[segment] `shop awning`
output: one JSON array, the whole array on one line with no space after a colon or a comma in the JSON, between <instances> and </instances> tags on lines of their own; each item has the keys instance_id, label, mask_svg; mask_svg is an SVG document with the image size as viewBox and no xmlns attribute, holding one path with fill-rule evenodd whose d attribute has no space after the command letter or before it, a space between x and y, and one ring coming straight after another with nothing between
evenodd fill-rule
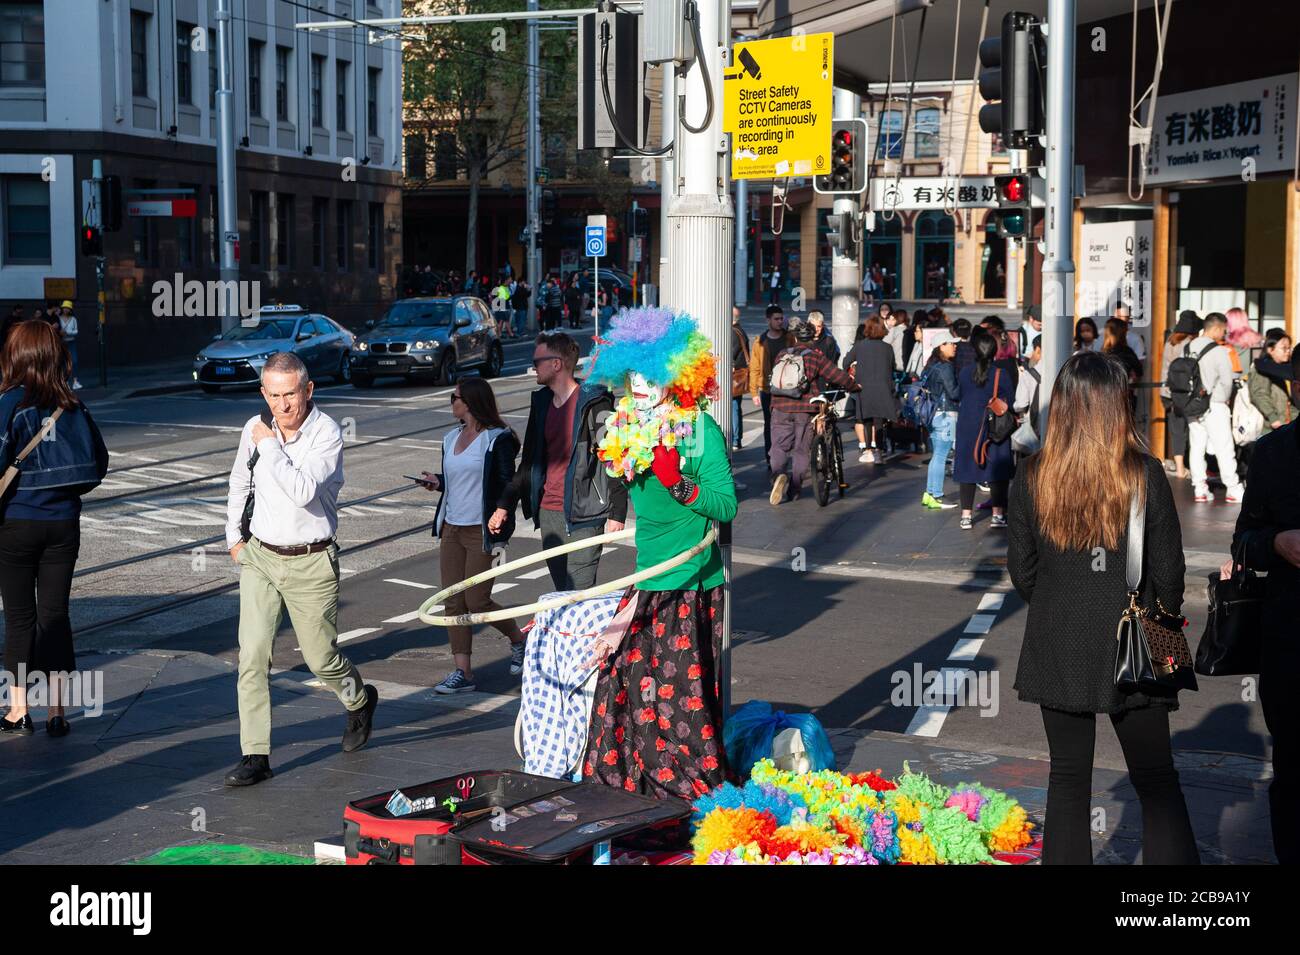
<instances>
[{"instance_id":1,"label":"shop awning","mask_svg":"<svg viewBox=\"0 0 1300 955\"><path fill-rule=\"evenodd\" d=\"M864 94L868 84L886 82L889 78L891 18L897 15L895 26L894 81L910 80L915 69L917 82L949 81L953 72L953 40L957 36L957 80L972 78L985 0L760 0L756 23L761 36L782 36L799 27L808 33L831 32L835 34L835 83ZM1132 13L1133 0L1077 0L1079 24ZM989 0L988 33L996 32L1005 13L1015 9L1045 17L1048 0ZM925 36L918 60L916 53L923 9L925 18ZM1148 12L1153 0L1141 0L1139 8Z\"/></svg>"}]
</instances>

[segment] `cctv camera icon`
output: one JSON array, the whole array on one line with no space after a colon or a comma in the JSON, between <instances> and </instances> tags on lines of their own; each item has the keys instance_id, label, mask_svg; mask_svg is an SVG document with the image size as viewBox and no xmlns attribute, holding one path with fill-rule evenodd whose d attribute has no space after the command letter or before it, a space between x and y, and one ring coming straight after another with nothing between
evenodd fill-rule
<instances>
[{"instance_id":1,"label":"cctv camera icon","mask_svg":"<svg viewBox=\"0 0 1300 955\"><path fill-rule=\"evenodd\" d=\"M738 59L743 69L744 73L756 80L761 79L761 71L756 61L750 53L748 49L741 49L738 55Z\"/></svg>"}]
</instances>

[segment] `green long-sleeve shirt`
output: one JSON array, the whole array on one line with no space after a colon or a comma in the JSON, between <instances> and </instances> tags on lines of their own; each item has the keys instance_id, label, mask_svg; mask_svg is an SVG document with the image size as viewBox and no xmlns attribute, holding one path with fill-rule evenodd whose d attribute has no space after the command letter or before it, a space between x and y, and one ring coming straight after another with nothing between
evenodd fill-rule
<instances>
[{"instance_id":1,"label":"green long-sleeve shirt","mask_svg":"<svg viewBox=\"0 0 1300 955\"><path fill-rule=\"evenodd\" d=\"M731 521L737 510L734 481L724 437L717 423L705 412L697 418L694 437L679 448L682 474L697 484L700 493L690 505L679 504L650 470L637 475L630 484L629 493L636 515L637 571L643 570L676 556L699 542L707 531L711 520ZM715 542L711 547L680 566L642 582L638 589L650 591L709 589L723 584L723 569L719 547Z\"/></svg>"}]
</instances>

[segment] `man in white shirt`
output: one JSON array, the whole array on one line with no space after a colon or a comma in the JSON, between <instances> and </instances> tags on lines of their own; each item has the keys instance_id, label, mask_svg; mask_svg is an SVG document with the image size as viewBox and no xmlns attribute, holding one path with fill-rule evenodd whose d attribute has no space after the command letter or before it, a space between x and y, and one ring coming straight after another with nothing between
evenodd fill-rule
<instances>
[{"instance_id":1,"label":"man in white shirt","mask_svg":"<svg viewBox=\"0 0 1300 955\"><path fill-rule=\"evenodd\" d=\"M250 419L244 427L229 482L226 541L233 559L241 566L238 693L242 761L225 779L226 786L250 786L273 776L269 764L271 721L269 674L274 636L286 607L307 666L337 696L349 712L341 748L348 753L367 743L379 694L372 685L363 685L359 671L336 648L339 570L336 534L338 494L344 482L342 461L343 441L339 425L312 404L313 385L304 364L294 353L280 352L270 357L263 368L261 389L271 414ZM246 527L243 519L251 496L253 509Z\"/></svg>"},{"instance_id":2,"label":"man in white shirt","mask_svg":"<svg viewBox=\"0 0 1300 955\"><path fill-rule=\"evenodd\" d=\"M1201 334L1189 343L1183 353L1194 358L1200 355L1199 370L1202 386L1210 399L1210 407L1201 417L1188 421L1190 469L1196 503L1213 501L1207 482L1206 451L1213 453L1218 463L1220 477L1227 489L1226 503L1239 504L1245 491L1237 473L1230 407L1233 391L1234 374L1229 349L1221 346L1227 331L1227 317L1217 312L1206 316Z\"/></svg>"}]
</instances>

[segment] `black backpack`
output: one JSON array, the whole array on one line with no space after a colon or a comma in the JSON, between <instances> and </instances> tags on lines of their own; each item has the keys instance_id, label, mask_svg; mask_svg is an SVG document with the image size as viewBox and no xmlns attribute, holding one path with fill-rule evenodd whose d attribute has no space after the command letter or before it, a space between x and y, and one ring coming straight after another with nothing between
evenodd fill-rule
<instances>
[{"instance_id":1,"label":"black backpack","mask_svg":"<svg viewBox=\"0 0 1300 955\"><path fill-rule=\"evenodd\" d=\"M1181 416L1190 420L1200 418L1209 410L1210 397L1203 384L1199 364L1202 358L1218 345L1212 341L1198 356L1190 356L1190 342L1184 347L1183 354L1170 362L1166 378L1171 398L1171 405L1174 411Z\"/></svg>"}]
</instances>

